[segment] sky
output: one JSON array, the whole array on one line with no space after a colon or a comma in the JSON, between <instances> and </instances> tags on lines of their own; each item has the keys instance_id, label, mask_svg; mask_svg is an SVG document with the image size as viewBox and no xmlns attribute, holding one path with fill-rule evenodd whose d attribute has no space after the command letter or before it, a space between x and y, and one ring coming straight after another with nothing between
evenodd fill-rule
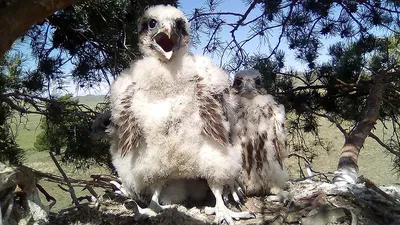
<instances>
[{"instance_id":1,"label":"sky","mask_svg":"<svg viewBox=\"0 0 400 225\"><path fill-rule=\"evenodd\" d=\"M256 53L267 53L271 52L271 47L274 47L278 40L278 33L275 37L272 33L269 39L269 43L260 46L260 39L256 38L245 46L246 51L251 54ZM295 59L295 52L287 48L287 44L283 38L279 49L285 51L285 65L287 65L286 69L293 69L299 71L303 71L307 68L307 64L299 61ZM67 86L68 93L69 92L76 96L86 95L91 94L96 95L105 94L109 91L109 87L105 84L91 90L84 90L72 83ZM225 0L218 6L218 10L223 9L223 11L243 13L247 8L246 4L241 0ZM189 19L195 8L206 7L204 0L195 1L191 0L180 0L180 8ZM328 38L323 40L322 41L323 47L317 60L317 62L323 62L328 60L327 49L329 45L338 41L338 38ZM207 37L202 36L202 43L195 48L191 47L191 52L195 54L203 54L203 48L207 41ZM237 31L237 39L243 39L248 35L249 27L242 28ZM221 34L222 39L230 40L230 28L226 28ZM248 21L260 14L260 9L255 9L249 14ZM220 58L216 55L207 55L218 65L220 65ZM29 44L22 45L23 51L27 51ZM27 65L35 65L35 62L30 59L32 61ZM234 17L231 17L232 21L238 20Z\"/></svg>"},{"instance_id":2,"label":"sky","mask_svg":"<svg viewBox=\"0 0 400 225\"><path fill-rule=\"evenodd\" d=\"M218 4L217 10L222 10L226 12L231 12L244 13L247 8L246 4L241 0L226 0L221 2L219 6ZM195 8L207 7L204 1L200 1L182 0L180 3L180 7L189 19ZM285 50L288 65L292 65L295 69L300 70L304 70L307 66L295 60L294 55L294 51L289 50L287 47L287 43L283 42L280 49ZM245 47L246 51L250 53L270 53L269 48L266 52L265 49L269 47L265 45L260 45L260 39L256 38L254 40L248 43ZM248 27L238 29L236 36L237 36L238 40L246 38L251 28ZM228 40L232 39L229 32L231 28L225 27L222 33L222 37ZM261 11L257 8L250 13L247 22L259 15ZM196 54L202 54L205 43L201 44L198 49L192 48L192 52ZM269 41L272 46L275 46L278 40L278 36L272 36ZM220 64L220 58L216 57L210 56L216 64ZM237 18L232 16L230 17L224 17L224 19L232 19L233 22ZM203 37L204 42L208 41L207 37Z\"/></svg>"}]
</instances>

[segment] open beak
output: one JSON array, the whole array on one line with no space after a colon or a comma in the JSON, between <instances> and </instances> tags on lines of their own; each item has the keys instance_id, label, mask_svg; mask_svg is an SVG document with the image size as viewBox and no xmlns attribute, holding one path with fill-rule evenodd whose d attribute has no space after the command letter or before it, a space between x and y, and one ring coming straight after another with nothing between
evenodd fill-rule
<instances>
[{"instance_id":1,"label":"open beak","mask_svg":"<svg viewBox=\"0 0 400 225\"><path fill-rule=\"evenodd\" d=\"M170 60L175 50L178 45L179 39L179 37L174 30L170 29L172 28L164 25L157 33L153 38L156 43L159 47L160 52L164 55L167 60Z\"/></svg>"}]
</instances>

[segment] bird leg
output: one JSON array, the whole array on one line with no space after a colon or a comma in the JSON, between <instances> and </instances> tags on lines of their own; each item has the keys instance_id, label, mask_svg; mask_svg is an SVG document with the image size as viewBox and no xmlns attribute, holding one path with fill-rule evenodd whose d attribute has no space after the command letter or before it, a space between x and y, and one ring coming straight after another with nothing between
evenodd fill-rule
<instances>
[{"instance_id":1,"label":"bird leg","mask_svg":"<svg viewBox=\"0 0 400 225\"><path fill-rule=\"evenodd\" d=\"M161 211L172 207L172 205L160 205L159 200L160 192L161 194L162 185L157 185L155 189L154 190L153 197L152 195L151 201L148 207L148 208L152 209L157 212L159 212Z\"/></svg>"},{"instance_id":2,"label":"bird leg","mask_svg":"<svg viewBox=\"0 0 400 225\"><path fill-rule=\"evenodd\" d=\"M229 225L234 225L234 223L233 219L237 220L241 219L245 219L254 218L254 213L248 212L234 212L227 208L225 204L222 196L223 192L223 186L219 184L211 183L209 181L209 184L210 188L214 195L216 200L216 204L214 208L208 207L205 208L205 213L208 214L215 214L215 218L214 223L219 224L223 222L224 221Z\"/></svg>"},{"instance_id":3,"label":"bird leg","mask_svg":"<svg viewBox=\"0 0 400 225\"><path fill-rule=\"evenodd\" d=\"M155 216L160 212L164 210L172 207L172 205L160 205L159 200L160 193L162 188L162 185L157 185L154 189L154 190L150 203L147 208L141 208L133 199L134 205L133 210L135 214L137 219L143 219Z\"/></svg>"}]
</instances>

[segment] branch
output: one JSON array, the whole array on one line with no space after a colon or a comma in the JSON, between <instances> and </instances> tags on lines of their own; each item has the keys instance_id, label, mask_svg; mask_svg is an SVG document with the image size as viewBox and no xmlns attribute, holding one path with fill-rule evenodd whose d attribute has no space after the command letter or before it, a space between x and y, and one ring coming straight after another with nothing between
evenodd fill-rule
<instances>
[{"instance_id":1,"label":"branch","mask_svg":"<svg viewBox=\"0 0 400 225\"><path fill-rule=\"evenodd\" d=\"M36 186L39 191L45 196L47 201L49 202L52 201L49 206L49 209L51 209L56 203L57 202L55 198L48 193L41 185L37 183Z\"/></svg>"},{"instance_id":2,"label":"branch","mask_svg":"<svg viewBox=\"0 0 400 225\"><path fill-rule=\"evenodd\" d=\"M47 98L38 96L37 95L33 95L28 93L16 92L12 92L10 93L2 94L2 96L7 97L15 97L21 99L25 98L29 98L46 102L50 102L51 100Z\"/></svg>"},{"instance_id":3,"label":"branch","mask_svg":"<svg viewBox=\"0 0 400 225\"><path fill-rule=\"evenodd\" d=\"M62 190L66 192L70 193L70 190L64 187L60 184L56 185Z\"/></svg>"},{"instance_id":4,"label":"branch","mask_svg":"<svg viewBox=\"0 0 400 225\"><path fill-rule=\"evenodd\" d=\"M297 157L298 159L302 159L304 160L306 165L308 164L310 170L315 174L307 176L306 177L302 171L302 167L301 169L300 164L299 162L299 168L300 166L301 173L303 177L301 178L295 179L294 182L302 181L305 180L318 176L322 181L321 176L322 176L328 181L330 181L327 176L328 175L334 175L334 173L332 172L320 172L316 171L311 168L311 164L307 159L307 158L301 155L294 153L292 153L288 155L288 159L289 158L293 156Z\"/></svg>"},{"instance_id":5,"label":"branch","mask_svg":"<svg viewBox=\"0 0 400 225\"><path fill-rule=\"evenodd\" d=\"M218 23L211 36L210 37L208 42L204 48L203 53L204 55L206 51L206 50L210 52L209 50L209 46L217 33L219 28L220 28L223 22L219 22L221 23Z\"/></svg>"},{"instance_id":6,"label":"branch","mask_svg":"<svg viewBox=\"0 0 400 225\"><path fill-rule=\"evenodd\" d=\"M109 188L113 186L108 182L113 181L118 181L118 179L114 177L105 175L91 175L92 181L85 180L79 179L69 178L69 180L71 184L75 184L75 186L86 187L87 184L90 184L91 186L103 188ZM34 170L32 169L36 177L41 178L45 178L47 181L52 182L59 183L64 185L68 185L63 177L48 173L44 173L40 171Z\"/></svg>"},{"instance_id":7,"label":"branch","mask_svg":"<svg viewBox=\"0 0 400 225\"><path fill-rule=\"evenodd\" d=\"M236 25L230 32L232 33L236 32L236 31L243 23L247 18L250 13L254 8L259 1L258 0L254 0L248 8L244 14L243 14L241 19L239 19Z\"/></svg>"},{"instance_id":8,"label":"branch","mask_svg":"<svg viewBox=\"0 0 400 225\"><path fill-rule=\"evenodd\" d=\"M7 98L0 97L0 99L12 108L12 109L17 111L22 114L28 114L26 113L32 114L36 114L45 115L45 113L44 112L36 111L31 111L14 103L11 99Z\"/></svg>"},{"instance_id":9,"label":"branch","mask_svg":"<svg viewBox=\"0 0 400 225\"><path fill-rule=\"evenodd\" d=\"M377 5L373 5L367 1L360 1L361 4L367 5L371 8L376 8L392 13L396 14L400 14L400 11L398 10L394 10L390 8L385 8Z\"/></svg>"},{"instance_id":10,"label":"branch","mask_svg":"<svg viewBox=\"0 0 400 225\"><path fill-rule=\"evenodd\" d=\"M85 189L89 191L93 196L94 197L97 199L101 198L100 197L100 195L96 193L94 189L89 185L86 185L84 189L82 190L86 190Z\"/></svg>"},{"instance_id":11,"label":"branch","mask_svg":"<svg viewBox=\"0 0 400 225\"><path fill-rule=\"evenodd\" d=\"M303 159L303 160L309 164L311 163L307 160L309 159L305 159L307 158L303 156L296 153L292 153L288 155L288 158L295 156L295 157Z\"/></svg>"},{"instance_id":12,"label":"branch","mask_svg":"<svg viewBox=\"0 0 400 225\"><path fill-rule=\"evenodd\" d=\"M296 92L294 91L309 90L324 89L328 88L328 85L315 85L311 86L299 86L291 90L291 91Z\"/></svg>"},{"instance_id":13,"label":"branch","mask_svg":"<svg viewBox=\"0 0 400 225\"><path fill-rule=\"evenodd\" d=\"M281 34L279 35L278 42L275 47L271 52L269 56L266 58L268 59L274 55L280 44L285 31L286 25L290 18L292 14L294 5L296 4L297 0L292 0L292 3L291 1L289 12L282 25Z\"/></svg>"},{"instance_id":14,"label":"branch","mask_svg":"<svg viewBox=\"0 0 400 225\"><path fill-rule=\"evenodd\" d=\"M350 133L348 137L345 138L345 142L342 148L342 152L340 156L337 168L341 175L337 176L336 181L339 182L343 181L350 182L356 182L358 174L358 157L360 150L363 146L366 138L370 135L371 131L374 127L380 115L383 94L387 86L387 84L390 79L389 73L382 73L373 77L374 84L371 88L368 95L359 120L357 124L354 128Z\"/></svg>"},{"instance_id":15,"label":"branch","mask_svg":"<svg viewBox=\"0 0 400 225\"><path fill-rule=\"evenodd\" d=\"M278 75L281 75L293 78L300 79L298 80L303 81L301 82L305 84L308 82L301 77L302 76L297 75L297 73L291 73L277 72Z\"/></svg>"},{"instance_id":16,"label":"branch","mask_svg":"<svg viewBox=\"0 0 400 225\"><path fill-rule=\"evenodd\" d=\"M346 12L352 19L355 23L356 22L359 27L359 31L360 33L364 32L365 28L360 21L357 20L352 13L344 4L340 2L341 3L338 3Z\"/></svg>"},{"instance_id":17,"label":"branch","mask_svg":"<svg viewBox=\"0 0 400 225\"><path fill-rule=\"evenodd\" d=\"M388 145L384 143L384 142L380 140L381 139L372 133L372 132L368 135L372 138L380 145L386 149L386 150L395 155L398 155L398 152L396 151Z\"/></svg>"},{"instance_id":18,"label":"branch","mask_svg":"<svg viewBox=\"0 0 400 225\"><path fill-rule=\"evenodd\" d=\"M340 123L339 123L331 116L329 116L325 114L318 113L314 111L311 111L312 113L316 115L327 119L331 122L335 124L336 126L342 133L346 138L349 136L348 132L342 127Z\"/></svg>"},{"instance_id":19,"label":"branch","mask_svg":"<svg viewBox=\"0 0 400 225\"><path fill-rule=\"evenodd\" d=\"M194 20L199 19L201 17L213 16L228 15L232 16L243 17L244 15L239 13L229 12L212 12L208 13L195 13L195 15L187 21L189 21L189 23Z\"/></svg>"},{"instance_id":20,"label":"branch","mask_svg":"<svg viewBox=\"0 0 400 225\"><path fill-rule=\"evenodd\" d=\"M330 181L329 180L327 177L327 175L335 175L335 173L333 172L318 172L320 173L316 173L310 176L306 176L302 178L294 179L293 182L297 182L302 181L316 177L319 177L322 181L321 176L324 176L326 180Z\"/></svg>"},{"instance_id":21,"label":"branch","mask_svg":"<svg viewBox=\"0 0 400 225\"><path fill-rule=\"evenodd\" d=\"M52 152L50 151L49 153L52 159L59 171L62 175L66 182L68 187L69 187L69 192L73 201L73 202L75 205L79 205L79 203L76 196L74 189L69 180L67 176L60 165Z\"/></svg>"}]
</instances>

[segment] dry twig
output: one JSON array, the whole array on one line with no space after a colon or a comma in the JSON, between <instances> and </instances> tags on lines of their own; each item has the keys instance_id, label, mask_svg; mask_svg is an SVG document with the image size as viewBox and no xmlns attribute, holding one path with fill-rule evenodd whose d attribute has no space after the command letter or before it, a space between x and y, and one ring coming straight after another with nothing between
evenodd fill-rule
<instances>
[{"instance_id":1,"label":"dry twig","mask_svg":"<svg viewBox=\"0 0 400 225\"><path fill-rule=\"evenodd\" d=\"M68 177L60 165L52 152L50 151L49 153L53 161L58 169L62 175L69 189L69 191L68 191L70 194L73 202L76 206L80 204L79 203L76 196L74 189L70 182Z\"/></svg>"},{"instance_id":2,"label":"dry twig","mask_svg":"<svg viewBox=\"0 0 400 225\"><path fill-rule=\"evenodd\" d=\"M41 185L37 183L36 186L39 191L45 196L47 201L49 202L52 201L49 205L49 209L50 209L56 204L57 200L46 191Z\"/></svg>"}]
</instances>

